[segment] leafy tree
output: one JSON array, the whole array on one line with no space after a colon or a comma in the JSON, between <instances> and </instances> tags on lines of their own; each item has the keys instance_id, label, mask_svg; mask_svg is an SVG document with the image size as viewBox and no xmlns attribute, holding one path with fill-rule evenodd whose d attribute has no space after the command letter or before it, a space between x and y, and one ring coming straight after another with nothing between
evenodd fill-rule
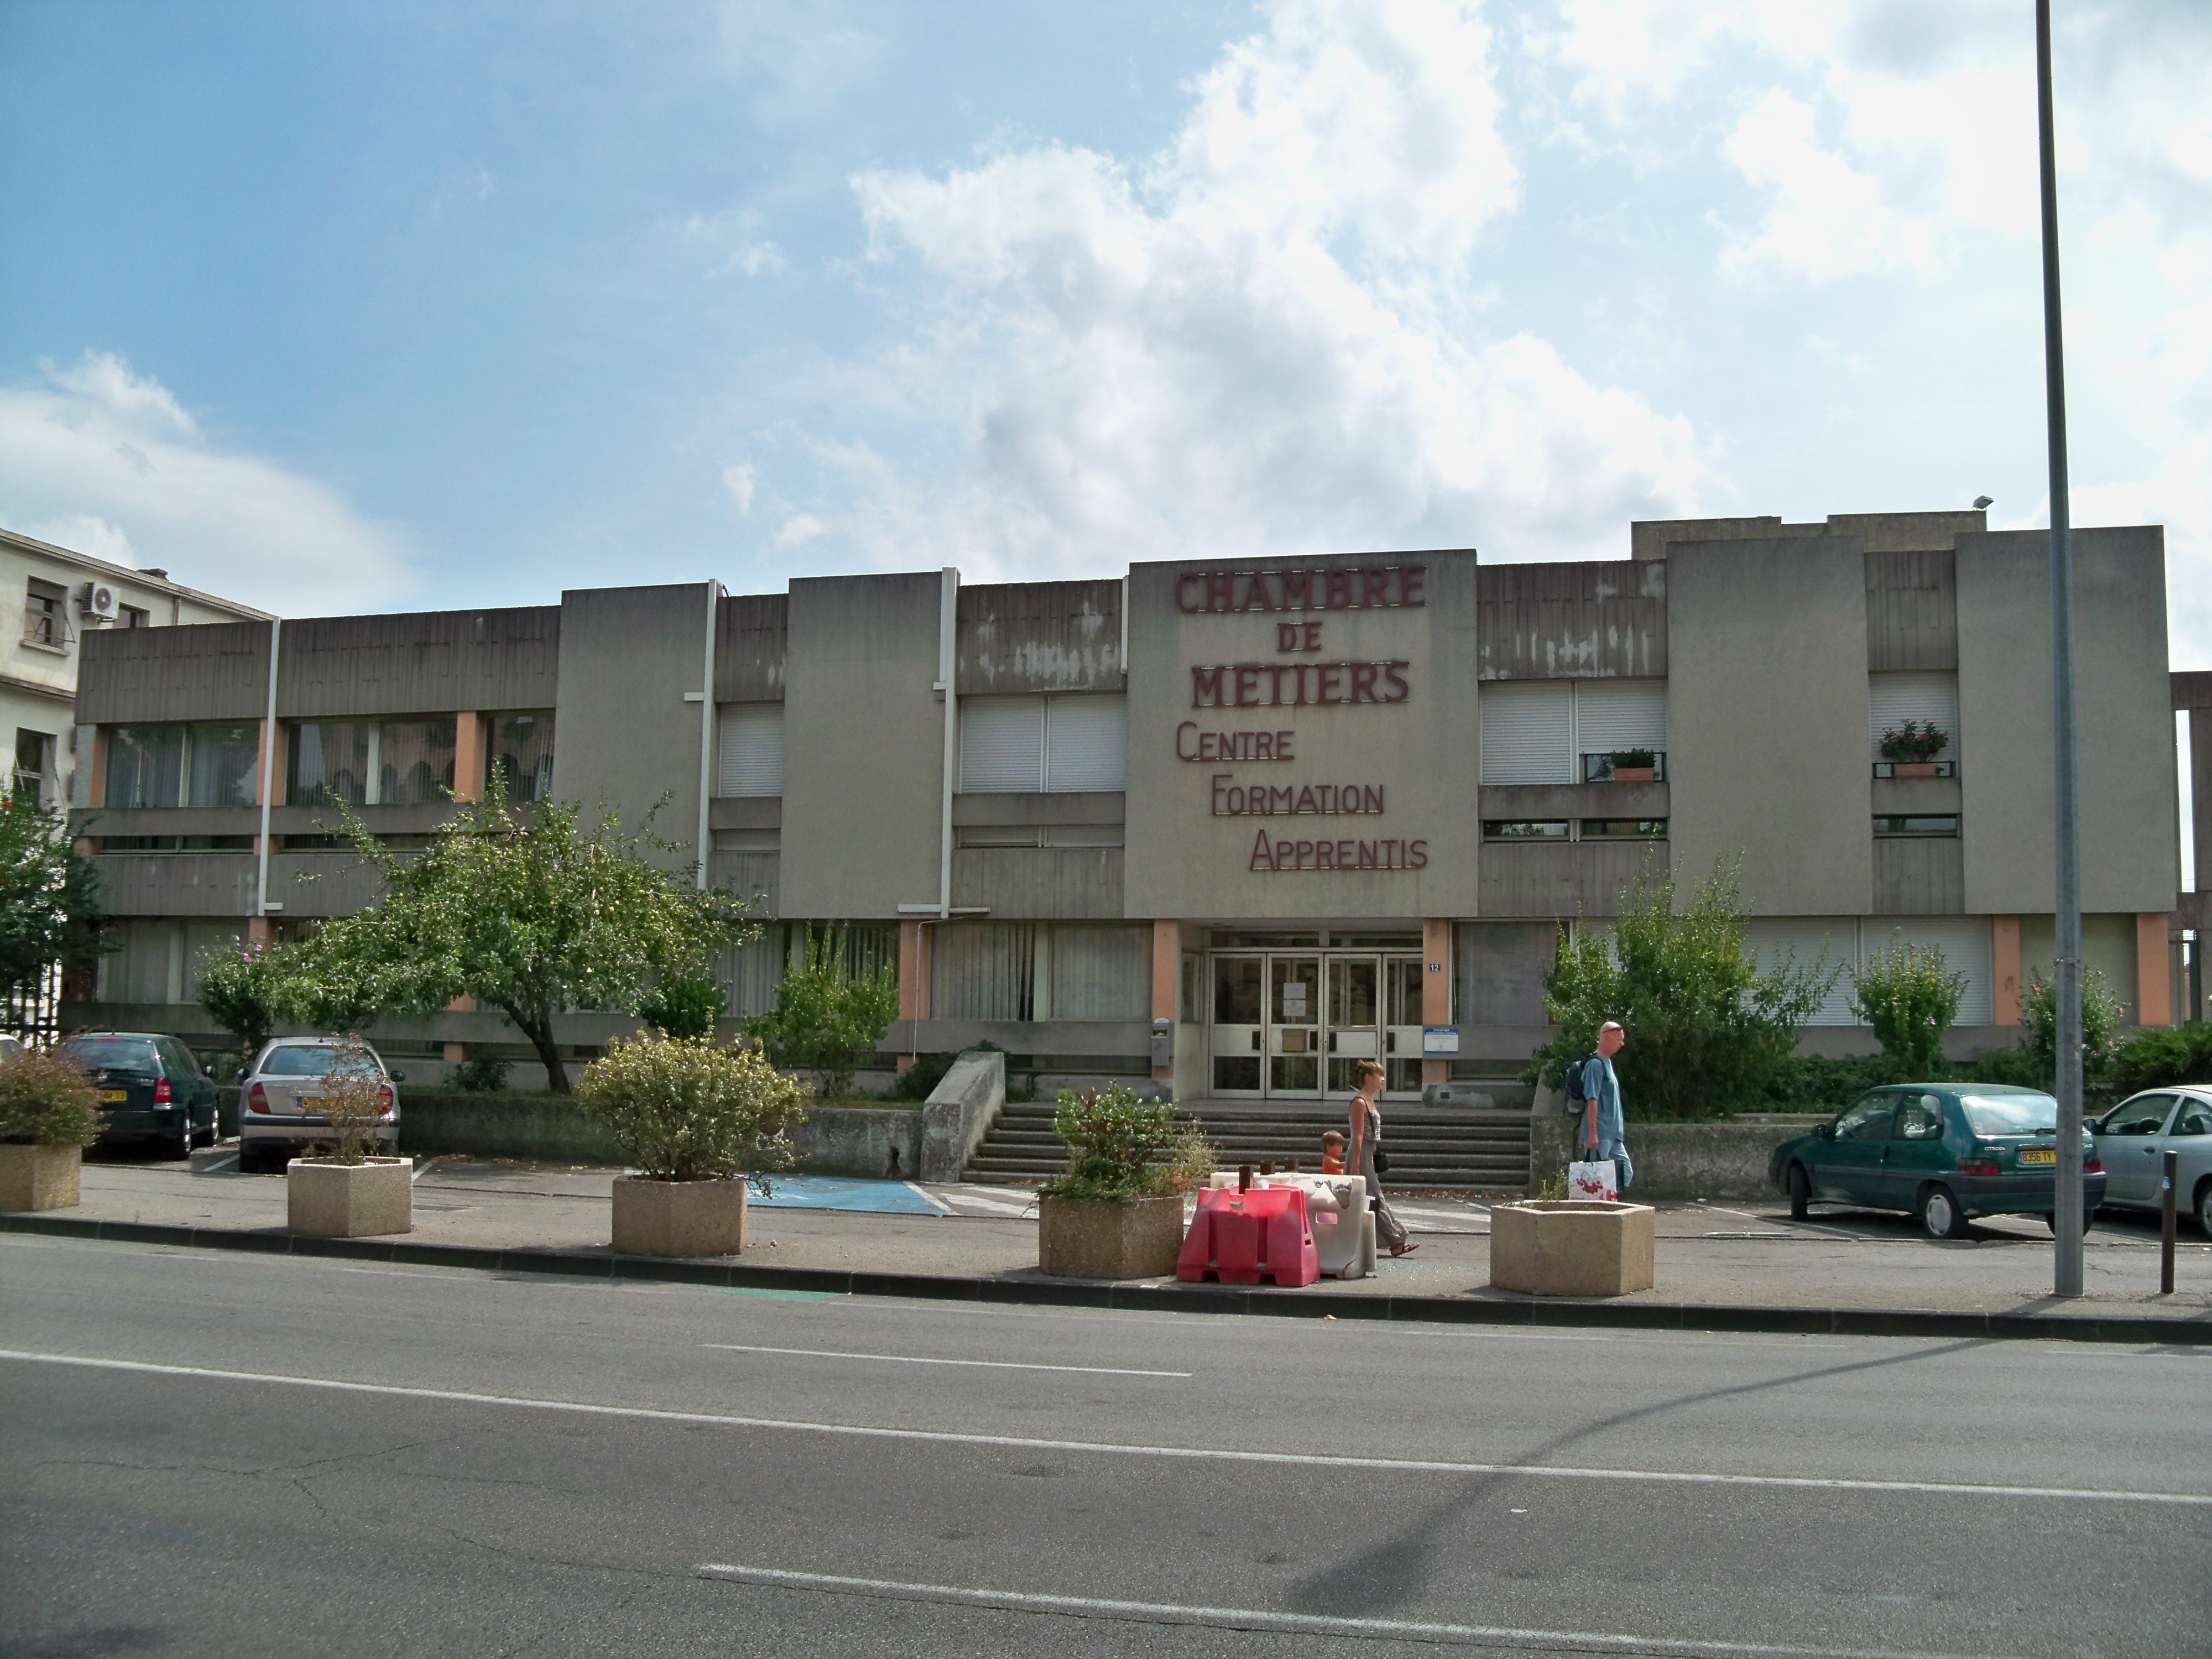
<instances>
[{"instance_id":1,"label":"leafy tree","mask_svg":"<svg viewBox=\"0 0 2212 1659\"><path fill-rule=\"evenodd\" d=\"M641 1000L638 1011L640 1017L669 1037L711 1037L715 1024L726 1009L726 996L711 972L702 969L665 978Z\"/></svg>"},{"instance_id":2,"label":"leafy tree","mask_svg":"<svg viewBox=\"0 0 2212 1659\"><path fill-rule=\"evenodd\" d=\"M2102 1080L2117 1048L2115 1033L2124 1011L2099 969L2085 969L2081 976L2084 1086L2094 1092ZM2056 987L2034 968L2021 995L2021 1054L2039 1087L2055 1087L2057 1045Z\"/></svg>"},{"instance_id":3,"label":"leafy tree","mask_svg":"<svg viewBox=\"0 0 2212 1659\"><path fill-rule=\"evenodd\" d=\"M839 1099L850 1095L858 1060L871 1054L898 1012L896 970L887 964L872 973L856 973L848 961L843 930L830 929L807 938L802 963L788 969L777 985L775 1007L744 1021L745 1033L761 1042L776 1065L816 1072L823 1099Z\"/></svg>"},{"instance_id":4,"label":"leafy tree","mask_svg":"<svg viewBox=\"0 0 2212 1659\"><path fill-rule=\"evenodd\" d=\"M281 1007L321 1015L310 1023L345 1027L330 1016L369 1007L434 1014L461 995L502 1012L538 1053L553 1091L568 1092L568 1079L553 1037L556 1013L581 1009L635 1012L653 983L696 970L717 944L744 939L752 930L745 902L727 891L695 889L689 877L651 862L644 849L678 850L648 836L626 836L612 815L586 830L575 803L539 802L528 823L510 811L503 779L496 769L483 799L464 803L421 854L397 854L380 843L356 813L340 804L344 832L364 860L378 867L386 890L378 904L326 924L311 939L284 949Z\"/></svg>"},{"instance_id":5,"label":"leafy tree","mask_svg":"<svg viewBox=\"0 0 2212 1659\"><path fill-rule=\"evenodd\" d=\"M33 793L13 789L0 796L0 1000L35 994L54 970L92 967L111 945L103 939L97 899L98 876L91 860L77 854L64 819L42 808Z\"/></svg>"},{"instance_id":6,"label":"leafy tree","mask_svg":"<svg viewBox=\"0 0 2212 1659\"><path fill-rule=\"evenodd\" d=\"M1802 1028L1834 984L1842 969L1790 963L1761 972L1744 952L1744 913L1732 869L1723 861L1679 905L1672 873L1647 872L1624 892L1622 911L1611 939L1591 932L1565 941L1545 980L1547 1012L1558 1030L1534 1056L1528 1079L1559 1087L1567 1064L1594 1051L1598 1027L1611 1019L1624 1024L1629 1041L1615 1059L1626 1107L1633 1115L1678 1119L1737 1109L1756 1099L1771 1073L1791 1052Z\"/></svg>"},{"instance_id":7,"label":"leafy tree","mask_svg":"<svg viewBox=\"0 0 2212 1659\"><path fill-rule=\"evenodd\" d=\"M743 1172L788 1167L793 1154L785 1131L804 1120L807 1086L778 1071L757 1048L714 1045L709 1038L647 1038L611 1043L606 1055L586 1067L576 1097L586 1114L605 1127L623 1152L649 1177L673 1181L714 1179Z\"/></svg>"},{"instance_id":8,"label":"leafy tree","mask_svg":"<svg viewBox=\"0 0 2212 1659\"><path fill-rule=\"evenodd\" d=\"M212 1020L238 1040L243 1058L249 1060L274 1034L285 1015L278 1004L284 992L284 970L276 946L247 944L205 951L198 964L198 1001Z\"/></svg>"},{"instance_id":9,"label":"leafy tree","mask_svg":"<svg viewBox=\"0 0 2212 1659\"><path fill-rule=\"evenodd\" d=\"M1950 969L1940 950L1894 942L1874 954L1853 975L1853 1009L1872 1030L1902 1079L1934 1079L1942 1074L1943 1037L1954 1022L1966 985L1966 975Z\"/></svg>"}]
</instances>

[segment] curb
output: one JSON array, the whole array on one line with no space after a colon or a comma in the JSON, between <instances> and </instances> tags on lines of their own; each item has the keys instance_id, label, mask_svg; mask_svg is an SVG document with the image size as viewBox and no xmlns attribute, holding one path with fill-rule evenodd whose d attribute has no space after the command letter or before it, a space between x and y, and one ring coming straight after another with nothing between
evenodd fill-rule
<instances>
[{"instance_id":1,"label":"curb","mask_svg":"<svg viewBox=\"0 0 2212 1659\"><path fill-rule=\"evenodd\" d=\"M1001 1304L1056 1305L1108 1310L1511 1326L2023 1340L2051 1340L2145 1346L2212 1346L2212 1314L2171 1318L1723 1304L1611 1303L1424 1295L1308 1297L1272 1288L975 1278L745 1265L716 1261L617 1256L611 1251L508 1249L384 1239L339 1239L264 1230L219 1229L16 1213L0 1216L0 1231L261 1254L331 1258L465 1269L683 1284L726 1289L759 1289Z\"/></svg>"}]
</instances>

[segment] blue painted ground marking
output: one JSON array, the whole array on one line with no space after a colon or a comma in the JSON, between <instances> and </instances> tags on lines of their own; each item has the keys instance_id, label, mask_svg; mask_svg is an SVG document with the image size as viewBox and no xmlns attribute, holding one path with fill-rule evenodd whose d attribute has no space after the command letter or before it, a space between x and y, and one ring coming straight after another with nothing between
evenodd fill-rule
<instances>
[{"instance_id":1,"label":"blue painted ground marking","mask_svg":"<svg viewBox=\"0 0 2212 1659\"><path fill-rule=\"evenodd\" d=\"M852 1179L816 1176L769 1176L773 1196L763 1199L756 1190L749 1198L750 1205L765 1207L810 1208L938 1216L943 1211L904 1182Z\"/></svg>"}]
</instances>

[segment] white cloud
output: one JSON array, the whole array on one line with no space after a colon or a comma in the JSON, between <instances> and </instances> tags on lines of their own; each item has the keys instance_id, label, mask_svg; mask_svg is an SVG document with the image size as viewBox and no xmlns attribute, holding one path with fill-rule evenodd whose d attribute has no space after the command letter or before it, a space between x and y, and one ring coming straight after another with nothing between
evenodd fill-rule
<instances>
[{"instance_id":1,"label":"white cloud","mask_svg":"<svg viewBox=\"0 0 2212 1659\"><path fill-rule=\"evenodd\" d=\"M167 388L112 354L89 352L67 370L48 370L46 385L0 387L0 520L33 536L126 562L161 565L179 582L281 613L304 614L372 610L391 604L412 585L407 547L393 529L363 520L330 488L262 457L223 449L208 440Z\"/></svg>"},{"instance_id":2,"label":"white cloud","mask_svg":"<svg viewBox=\"0 0 2212 1659\"><path fill-rule=\"evenodd\" d=\"M799 514L787 520L774 538L774 546L779 551L788 551L823 534L826 527L821 520L810 514Z\"/></svg>"},{"instance_id":3,"label":"white cloud","mask_svg":"<svg viewBox=\"0 0 2212 1659\"><path fill-rule=\"evenodd\" d=\"M838 369L839 393L872 380L877 406L967 441L952 483L923 481L860 442L810 443L810 458L855 506L827 515L831 528L879 564L957 560L976 574L1097 568L1197 552L1481 544L1510 558L1625 551L1624 520L1686 507L1704 473L1687 423L1586 378L1546 342L1522 332L1484 338L1476 267L1483 228L1516 204L1521 179L1499 132L1489 33L1474 6L1442 0L1285 0L1261 33L1234 43L1195 84L1186 121L1161 152L1140 164L1060 145L1008 150L942 176L872 171L854 179L877 261L916 260L937 281L939 309L877 364Z\"/></svg>"},{"instance_id":4,"label":"white cloud","mask_svg":"<svg viewBox=\"0 0 2212 1659\"><path fill-rule=\"evenodd\" d=\"M724 468L720 476L724 489L740 514L749 514L752 507L757 481L757 470L751 464L736 463Z\"/></svg>"},{"instance_id":5,"label":"white cloud","mask_svg":"<svg viewBox=\"0 0 2212 1659\"><path fill-rule=\"evenodd\" d=\"M1861 271L1884 271L1905 264L1928 270L1935 264L1934 237L1927 222L1895 212L1886 204L1878 179L1856 169L1841 153L1819 146L1814 108L1778 87L1746 112L1723 144L1723 152L1747 181L1771 193L1765 218L1755 233L1729 236L1720 257L1721 270L1733 276L1773 269L1818 281Z\"/></svg>"},{"instance_id":6,"label":"white cloud","mask_svg":"<svg viewBox=\"0 0 2212 1659\"><path fill-rule=\"evenodd\" d=\"M732 251L715 274L723 274L734 270L752 277L784 268L788 262L781 246L772 240L746 244Z\"/></svg>"}]
</instances>

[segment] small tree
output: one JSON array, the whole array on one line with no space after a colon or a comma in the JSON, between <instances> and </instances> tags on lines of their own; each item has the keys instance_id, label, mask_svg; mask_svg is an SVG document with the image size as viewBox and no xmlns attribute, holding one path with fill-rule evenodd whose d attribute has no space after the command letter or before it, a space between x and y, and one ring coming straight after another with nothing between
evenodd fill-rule
<instances>
[{"instance_id":1,"label":"small tree","mask_svg":"<svg viewBox=\"0 0 2212 1659\"><path fill-rule=\"evenodd\" d=\"M647 1176L665 1181L696 1181L788 1166L793 1155L785 1132L804 1120L807 1085L779 1072L756 1047L714 1044L709 1039L647 1037L611 1044L607 1054L586 1066L577 1091L578 1104L607 1130L624 1153Z\"/></svg>"},{"instance_id":2,"label":"small tree","mask_svg":"<svg viewBox=\"0 0 2212 1659\"><path fill-rule=\"evenodd\" d=\"M66 1059L39 1049L23 1048L0 1060L0 1141L50 1147L90 1146L99 1139L102 1127L98 1091L83 1069Z\"/></svg>"},{"instance_id":3,"label":"small tree","mask_svg":"<svg viewBox=\"0 0 2212 1659\"><path fill-rule=\"evenodd\" d=\"M203 954L198 963L198 1000L212 1021L237 1039L243 1058L248 1062L273 1035L283 1017L277 1004L283 990L283 970L272 945L248 944L239 946L212 949Z\"/></svg>"},{"instance_id":4,"label":"small tree","mask_svg":"<svg viewBox=\"0 0 2212 1659\"><path fill-rule=\"evenodd\" d=\"M681 851L649 836L626 836L612 815L585 830L576 804L541 801L526 823L509 811L503 778L495 769L483 799L463 804L421 854L398 854L381 845L356 813L340 805L344 833L383 878L386 894L378 904L325 925L313 937L280 953L284 969L280 1006L319 1015L312 1024L365 1008L436 1013L461 995L502 1012L538 1051L553 1091L567 1093L569 1081L553 1036L556 1014L581 1008L635 1012L654 982L695 970L716 945L743 940L752 930L745 902L730 892L695 888L688 867L679 872L655 865L644 850Z\"/></svg>"},{"instance_id":5,"label":"small tree","mask_svg":"<svg viewBox=\"0 0 2212 1659\"><path fill-rule=\"evenodd\" d=\"M1142 1099L1127 1085L1114 1085L1103 1091L1060 1092L1054 1132L1071 1149L1067 1170L1039 1188L1043 1196L1119 1201L1179 1194L1204 1184L1214 1168L1214 1152L1194 1126L1181 1121L1173 1101Z\"/></svg>"},{"instance_id":6,"label":"small tree","mask_svg":"<svg viewBox=\"0 0 2212 1659\"><path fill-rule=\"evenodd\" d=\"M376 1149L379 1123L392 1103L392 1091L378 1059L357 1035L349 1035L333 1048L330 1071L316 1085L317 1111L333 1132L324 1161L349 1165L362 1165Z\"/></svg>"},{"instance_id":7,"label":"small tree","mask_svg":"<svg viewBox=\"0 0 2212 1659\"><path fill-rule=\"evenodd\" d=\"M76 851L64 819L42 807L33 793L12 787L0 796L0 1002L36 994L57 970L92 967L111 945L103 939L97 897L98 878L94 865Z\"/></svg>"},{"instance_id":8,"label":"small tree","mask_svg":"<svg viewBox=\"0 0 2212 1659\"><path fill-rule=\"evenodd\" d=\"M1535 1054L1528 1079L1558 1087L1568 1062L1592 1053L1600 1025L1613 1019L1626 1026L1629 1041L1615 1060L1626 1106L1637 1115L1678 1119L1739 1108L1755 1098L1773 1069L1791 1053L1802 1028L1836 982L1841 969L1788 963L1762 972L1744 952L1744 913L1732 869L1723 861L1679 908L1673 875L1648 872L1622 893L1622 912L1611 940L1592 933L1565 941L1545 980L1547 1012L1559 1030Z\"/></svg>"},{"instance_id":9,"label":"small tree","mask_svg":"<svg viewBox=\"0 0 2212 1659\"><path fill-rule=\"evenodd\" d=\"M2081 977L2083 1051L2082 1059L2085 1087L2094 1089L2112 1058L2116 1048L2115 1033L2124 1011L2100 969L2086 969ZM2021 1049L2043 1088L2055 1087L2057 1067L2057 1019L2055 984L2045 980L2039 969L2033 969L2021 995L2021 1015L2023 1030Z\"/></svg>"},{"instance_id":10,"label":"small tree","mask_svg":"<svg viewBox=\"0 0 2212 1659\"><path fill-rule=\"evenodd\" d=\"M832 929L808 937L801 963L788 969L776 987L775 1007L744 1021L745 1033L761 1042L776 1065L817 1073L822 1098L836 1099L849 1096L859 1058L871 1054L898 1012L896 971L887 964L872 974L855 973L849 963L843 930Z\"/></svg>"},{"instance_id":11,"label":"small tree","mask_svg":"<svg viewBox=\"0 0 2212 1659\"><path fill-rule=\"evenodd\" d=\"M726 996L711 972L702 969L664 979L641 1000L638 1011L640 1017L669 1037L705 1037L713 1036L714 1025L726 1009Z\"/></svg>"},{"instance_id":12,"label":"small tree","mask_svg":"<svg viewBox=\"0 0 2212 1659\"><path fill-rule=\"evenodd\" d=\"M1901 1079L1934 1079L1943 1064L1942 1042L1954 1020L1966 986L1966 975L1950 969L1940 950L1894 941L1869 957L1852 974L1854 1012L1871 1028Z\"/></svg>"}]
</instances>

